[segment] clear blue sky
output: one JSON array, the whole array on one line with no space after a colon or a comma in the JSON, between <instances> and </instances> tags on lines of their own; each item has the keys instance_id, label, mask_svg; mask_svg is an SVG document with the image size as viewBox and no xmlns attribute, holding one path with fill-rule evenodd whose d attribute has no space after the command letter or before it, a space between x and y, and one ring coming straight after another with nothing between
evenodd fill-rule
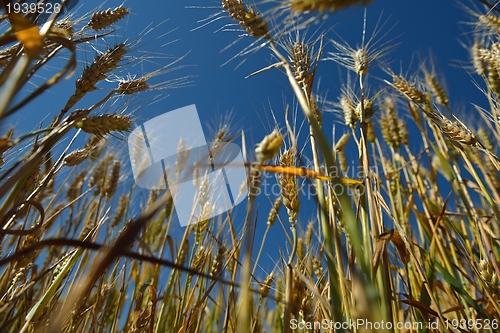
<instances>
[{"instance_id":1,"label":"clear blue sky","mask_svg":"<svg viewBox=\"0 0 500 333\"><path fill-rule=\"evenodd\" d=\"M289 92L286 79L272 71L244 80L246 75L270 63L269 52L264 49L248 58L242 66L235 70L241 58L220 66L251 42L253 38L244 38L221 54L222 49L238 39L238 32L214 32L225 24L232 23L229 19L220 20L195 31L190 31L201 24L196 22L220 10L220 2L213 0L194 0L172 1L152 0L144 1L130 0L124 3L132 12L127 21L126 35L131 38L149 24L156 25L167 19L169 20L143 39L150 42L144 49L152 48L175 39L180 40L162 49L162 52L178 56L190 52L181 64L196 65L168 75L166 79L182 75L194 75L192 87L170 91L170 97L160 104L141 112L140 116L146 118L175 108L194 103L207 118L233 111L235 119L247 129L252 129L256 140L260 140L262 125L256 119L256 113L265 117L264 107L269 108L269 99L274 109L282 108L282 94ZM386 38L402 43L387 57L396 72L401 68L412 73L416 70L418 60L432 54L436 59L438 72L444 73L452 102L452 107L466 108L464 95L470 96L474 89L469 76L460 68L459 61L467 62L469 56L458 41L468 43L472 40L471 27L459 23L469 19L456 1L435 1L429 0L415 1L375 0L368 7L368 34L380 15L389 19L386 27L395 26ZM363 11L358 7L333 15L324 23L326 27L333 27L332 38L337 34L352 45L360 43ZM339 73L335 66L322 61L319 71L321 75L321 90L327 91L329 100L336 100L340 82L345 82L345 75L339 79ZM80 7L79 12L85 12L100 5L100 1L89 0L79 2L73 11ZM102 8L118 6L122 1L108 0ZM178 29L156 41L157 36L174 28ZM334 51L333 46L326 44L325 51ZM331 117L325 116L325 123L331 121ZM90 50L87 61L91 60ZM186 8L190 6L206 8ZM164 79L158 76L157 81Z\"/></svg>"},{"instance_id":2,"label":"clear blue sky","mask_svg":"<svg viewBox=\"0 0 500 333\"><path fill-rule=\"evenodd\" d=\"M198 21L220 11L220 1L194 0L173 1L169 0L128 0L124 6L131 8L131 14L126 22L122 22L129 40L149 24L155 26L163 21L169 19L143 39L149 42L142 50L154 49L172 40L180 39L174 43L161 48L161 52L179 56L189 53L181 63L189 66L177 72L154 78L152 83L186 75L192 75L192 86L168 91L170 96L162 101L141 110L136 114L137 123L141 123L163 113L195 103L205 129L214 128L226 116L231 113L235 132L244 130L249 141L248 150L275 126L270 117L271 107L276 113L282 129L285 125L283 119L283 101L293 103L286 77L276 69L245 80L246 75L270 64L270 53L265 48L249 57L243 65L235 69L242 57L222 66L228 60L254 40L249 37L242 39L222 53L220 51L239 38L239 32L214 32L224 25L233 22L228 19L219 20L205 27L192 31L201 25ZM451 107L460 115L472 110L471 101L481 104L485 102L460 64L468 64L468 54L458 41L470 45L473 39L471 27L459 22L471 20L455 1L433 0L408 1L394 0L375 0L368 7L368 37L380 15L388 21L385 31L394 26L386 38L401 43L388 57L394 71L412 74L417 70L419 59L434 57L437 71L446 78L446 86L451 97ZM64 106L65 99L57 96L69 96L74 89L73 78L57 87L53 87L50 93L33 103L23 112L10 119L11 123L22 122L27 129L37 127L40 121L50 113L54 114ZM353 46L361 42L363 10L357 7L332 16L323 23L325 28L334 27L328 37L335 38L336 33ZM346 80L345 70L330 62L321 62L318 72L321 76L320 92L325 93L330 101L337 101L341 84ZM141 74L165 64L171 60L160 57L155 65L134 68L131 74ZM79 12L86 12L99 5L101 1L79 1ZM262 197L259 221L265 221L270 205L268 199ZM331 114L325 114L323 128L330 132L336 118ZM300 219L303 228L312 217L310 212L303 212ZM119 6L123 1L109 1L102 8ZM282 238L282 230L276 227L274 236ZM325 52L334 51L333 45L326 43ZM167 36L156 38L173 28L178 28ZM92 60L93 54L88 46L87 62ZM382 77L373 76L372 81L377 85ZM82 101L77 107L90 106L90 102ZM258 226L258 233L264 232L265 224ZM342 126L337 125L337 132L342 132ZM126 150L125 140L122 148ZM240 211L245 210L243 203Z\"/></svg>"}]
</instances>

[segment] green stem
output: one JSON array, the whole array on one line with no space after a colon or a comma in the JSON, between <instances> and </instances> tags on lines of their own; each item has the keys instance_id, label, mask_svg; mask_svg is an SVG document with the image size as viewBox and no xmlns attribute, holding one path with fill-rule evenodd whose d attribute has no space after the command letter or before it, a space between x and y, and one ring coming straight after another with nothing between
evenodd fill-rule
<instances>
[{"instance_id":1,"label":"green stem","mask_svg":"<svg viewBox=\"0 0 500 333\"><path fill-rule=\"evenodd\" d=\"M334 170L337 164L331 152L329 143L320 128L302 91L295 78L287 59L277 49L274 43L270 41L270 46L273 51L282 62L282 66L285 70L292 88L310 125L311 130L316 138L321 151L328 171ZM335 254L334 249L334 239L326 215L326 207L325 198L318 196L321 212L323 216L322 220L325 245L327 252L327 259L330 282L330 302L333 312L333 320L339 321L343 321L343 316L341 303L334 307L335 302L340 302L341 296L339 292L339 287L338 274L334 259ZM339 176L335 172L332 176L331 181L333 185L342 187L344 190L338 196L343 217L346 223L346 227L353 242L353 246L354 252L360 263L363 273L370 280L370 264L364 258L361 237L359 232L350 198L347 194L347 190L346 186L342 184ZM321 186L321 182L317 182L319 189Z\"/></svg>"}]
</instances>

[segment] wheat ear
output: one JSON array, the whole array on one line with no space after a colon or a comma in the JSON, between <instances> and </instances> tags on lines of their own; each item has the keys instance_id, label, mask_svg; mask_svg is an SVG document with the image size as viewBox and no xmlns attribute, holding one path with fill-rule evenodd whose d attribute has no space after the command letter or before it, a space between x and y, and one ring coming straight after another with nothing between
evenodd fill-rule
<instances>
[{"instance_id":1,"label":"wheat ear","mask_svg":"<svg viewBox=\"0 0 500 333\"><path fill-rule=\"evenodd\" d=\"M127 51L125 43L120 43L114 47L110 48L100 55L97 56L91 64L84 69L82 75L77 80L75 86L75 93L70 98L62 111L66 112L85 96L86 93L94 91L97 89L96 84L100 81L105 79L110 71L118 67L118 63L122 60Z\"/></svg>"}]
</instances>

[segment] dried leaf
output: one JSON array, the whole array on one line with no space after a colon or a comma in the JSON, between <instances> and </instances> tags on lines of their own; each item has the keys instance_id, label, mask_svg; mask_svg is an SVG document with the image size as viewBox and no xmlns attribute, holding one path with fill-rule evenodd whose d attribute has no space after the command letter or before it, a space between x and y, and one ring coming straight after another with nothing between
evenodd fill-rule
<instances>
[{"instance_id":1,"label":"dried leaf","mask_svg":"<svg viewBox=\"0 0 500 333\"><path fill-rule=\"evenodd\" d=\"M27 18L17 13L9 13L9 19L16 37L23 45L26 52L31 58L38 56L43 46L44 42L44 38L39 32L39 28L35 25Z\"/></svg>"}]
</instances>

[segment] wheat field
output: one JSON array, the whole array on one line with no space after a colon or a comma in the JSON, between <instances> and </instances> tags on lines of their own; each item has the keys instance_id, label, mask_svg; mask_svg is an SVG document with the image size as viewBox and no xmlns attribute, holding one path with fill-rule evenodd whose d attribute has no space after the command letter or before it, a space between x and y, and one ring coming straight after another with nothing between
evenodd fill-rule
<instances>
[{"instance_id":1,"label":"wheat field","mask_svg":"<svg viewBox=\"0 0 500 333\"><path fill-rule=\"evenodd\" d=\"M498 156L500 136L500 6L481 0L459 4L468 17L470 42L463 42L469 56L462 66L482 95L482 104L472 104L474 124L453 110L455 105L432 61L422 60L416 71L400 70L389 59L397 43L381 28L365 39L366 25L361 43L351 46L320 21L351 10L370 12L369 0L222 0L208 3L203 9L211 12L196 29L209 29L219 23L236 37L240 47L229 60L237 63L251 56L271 59L267 67L254 69L247 80L265 73L284 79L288 103L281 109L272 109L269 133L257 138L235 127L225 117L213 131L212 145L233 141L242 146L247 176L245 202L221 215L212 218L210 198L197 198L193 205L203 207L197 221L175 234L178 222L172 193L167 189L139 190L130 172L126 137L146 118L141 110L154 101L139 97L154 91L159 101L172 89L183 88L197 81L195 76L177 74L189 64L189 54L167 57L162 50L148 51L147 35L156 28L135 31L132 0L117 7L102 6L90 12L73 11L36 22L38 13L16 13L5 1L0 19L0 158L0 332L478 332L500 332L500 160ZM59 85L70 86L68 96L56 95L64 104L34 129L27 130L15 118ZM348 71L348 79L325 98L318 89L323 74L320 62L331 62ZM185 169L181 144L172 142L180 150L174 168ZM124 22L135 38L123 38L120 28ZM145 63L158 65L147 73L136 70ZM208 181L201 179L196 185L206 193ZM271 234L280 234L285 246L278 245ZM266 226L262 237L255 237L257 226ZM263 190L272 181L278 191ZM245 76L234 70L235 82Z\"/></svg>"}]
</instances>

